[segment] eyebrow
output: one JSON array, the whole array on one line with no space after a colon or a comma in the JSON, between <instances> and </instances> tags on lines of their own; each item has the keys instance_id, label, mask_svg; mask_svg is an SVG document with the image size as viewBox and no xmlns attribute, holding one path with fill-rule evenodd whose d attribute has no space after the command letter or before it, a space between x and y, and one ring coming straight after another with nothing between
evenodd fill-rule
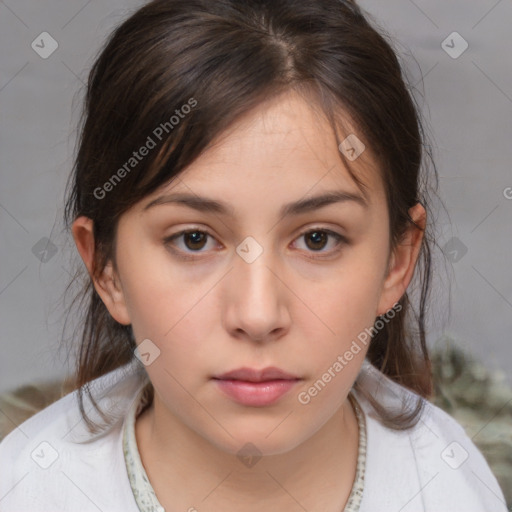
<instances>
[{"instance_id":1,"label":"eyebrow","mask_svg":"<svg viewBox=\"0 0 512 512\"><path fill-rule=\"evenodd\" d=\"M355 193L345 191L337 190L283 205L279 213L280 217L292 216L310 212L315 210L332 204L341 203L352 202L359 205L364 208L368 208L368 204L365 198ZM176 204L183 205L201 212L218 214L228 216L235 217L235 213L233 208L225 203L214 199L187 193L176 193L158 197L147 204L143 209L144 212L157 205L172 204Z\"/></svg>"}]
</instances>

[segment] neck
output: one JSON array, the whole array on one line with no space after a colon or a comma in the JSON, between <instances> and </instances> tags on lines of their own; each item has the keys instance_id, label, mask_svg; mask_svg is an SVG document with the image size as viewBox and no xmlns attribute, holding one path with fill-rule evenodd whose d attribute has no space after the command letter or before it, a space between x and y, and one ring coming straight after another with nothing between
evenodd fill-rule
<instances>
[{"instance_id":1,"label":"neck","mask_svg":"<svg viewBox=\"0 0 512 512\"><path fill-rule=\"evenodd\" d=\"M185 425L167 410L155 394L154 403L138 417L135 426L137 442L141 458L149 479L162 506L169 510L221 510L256 511L265 506L274 509L280 506L287 510L329 511L342 511L348 499L355 478L358 444L358 428L356 416L348 399L328 421L311 437L288 452L277 455L268 455L245 463L237 456L223 451Z\"/></svg>"}]
</instances>

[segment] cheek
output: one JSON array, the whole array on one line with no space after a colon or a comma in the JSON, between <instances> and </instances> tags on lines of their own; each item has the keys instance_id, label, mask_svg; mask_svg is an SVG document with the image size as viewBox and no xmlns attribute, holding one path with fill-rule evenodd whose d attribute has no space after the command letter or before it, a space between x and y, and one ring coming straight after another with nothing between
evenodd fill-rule
<instances>
[{"instance_id":1,"label":"cheek","mask_svg":"<svg viewBox=\"0 0 512 512\"><path fill-rule=\"evenodd\" d=\"M306 339L315 341L304 346L300 356L301 360L307 361L309 378L298 392L297 401L300 406L306 407L309 413L316 416L320 423L327 420L334 411L341 406L356 379L371 342L371 329L375 320L375 313L378 302L374 284L360 279L353 275L343 282L343 291L334 283L330 283L330 287L322 296L322 307L319 314L328 328L321 328L317 320L304 327L303 331L310 332Z\"/></svg>"},{"instance_id":2,"label":"cheek","mask_svg":"<svg viewBox=\"0 0 512 512\"><path fill-rule=\"evenodd\" d=\"M220 324L220 312L213 300L214 295L207 292L212 287L205 283L200 285L191 283L182 276L172 276L166 279L159 279L149 275L144 282L131 280L129 306L135 338L138 344L145 339L150 339L160 350L158 364L147 368L152 377L168 379L169 375L164 369L184 383L191 379L192 373L188 370L192 367L204 365L215 353L216 348L212 338L212 323Z\"/></svg>"},{"instance_id":3,"label":"cheek","mask_svg":"<svg viewBox=\"0 0 512 512\"><path fill-rule=\"evenodd\" d=\"M301 296L311 298L305 301L324 323L326 330L332 334L354 334L356 330L360 329L372 324L375 319L381 291L383 263L364 251L354 251L351 255L313 287L309 283L304 283L304 287L299 292Z\"/></svg>"},{"instance_id":4,"label":"cheek","mask_svg":"<svg viewBox=\"0 0 512 512\"><path fill-rule=\"evenodd\" d=\"M330 367L336 376L328 386L332 390L338 386L344 386L344 381L351 383L356 377L371 341L370 330L376 319L381 289L383 261L375 259L370 250L360 250L354 252L336 272L331 273L330 279L326 279L307 295L305 289L299 292L315 299L306 301L315 314L303 310L296 315L302 331L306 333L306 338L315 342L306 346L301 358L310 361L313 376L319 379ZM347 356L340 364L337 356ZM324 399L328 398L329 392L324 394ZM328 374L322 381L330 379ZM336 368L331 367L336 364Z\"/></svg>"},{"instance_id":5,"label":"cheek","mask_svg":"<svg viewBox=\"0 0 512 512\"><path fill-rule=\"evenodd\" d=\"M184 274L176 264L172 262L163 245L159 246L153 242L149 242L137 244L132 241L130 251L122 251L118 263L120 272L123 277L123 292L125 303L132 321L132 325L137 341L146 338L164 340L166 335L179 323L181 318L197 303L200 296L197 284L189 278L190 274Z\"/></svg>"}]
</instances>

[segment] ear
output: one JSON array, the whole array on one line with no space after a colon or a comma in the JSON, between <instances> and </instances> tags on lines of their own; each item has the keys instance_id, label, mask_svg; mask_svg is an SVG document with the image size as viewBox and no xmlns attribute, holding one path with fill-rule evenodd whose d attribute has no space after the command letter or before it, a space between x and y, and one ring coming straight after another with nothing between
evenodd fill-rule
<instances>
[{"instance_id":1,"label":"ear","mask_svg":"<svg viewBox=\"0 0 512 512\"><path fill-rule=\"evenodd\" d=\"M94 271L93 267L95 248L94 239L93 222L89 217L81 216L74 221L72 227L72 232L74 240L81 257L85 264L93 282L95 288L113 318L118 322L125 325L131 324L123 292L120 285L120 281L115 272L111 261L109 261L102 272L99 276L94 275Z\"/></svg>"},{"instance_id":2,"label":"ear","mask_svg":"<svg viewBox=\"0 0 512 512\"><path fill-rule=\"evenodd\" d=\"M420 250L426 224L426 212L423 206L419 202L415 206L409 209L409 215L422 230L413 225L409 225L406 230L401 241L393 251L391 255L386 277L384 281L378 308L377 315L383 315L396 304L405 293L413 275Z\"/></svg>"}]
</instances>

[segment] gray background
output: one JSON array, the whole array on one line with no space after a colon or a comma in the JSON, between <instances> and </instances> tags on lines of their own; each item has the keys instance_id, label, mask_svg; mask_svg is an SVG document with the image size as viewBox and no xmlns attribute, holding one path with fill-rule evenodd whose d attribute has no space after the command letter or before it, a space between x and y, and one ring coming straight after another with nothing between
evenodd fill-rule
<instances>
[{"instance_id":1,"label":"gray background","mask_svg":"<svg viewBox=\"0 0 512 512\"><path fill-rule=\"evenodd\" d=\"M506 372L510 379L512 308L511 236L512 206L512 71L510 51L512 44L512 2L508 0L365 0L360 3L397 40L398 48L426 120L440 176L440 194L449 216L440 208L438 216L438 243L448 256L449 267L438 261L429 343L433 344L445 334L489 366ZM72 164L83 84L98 48L108 33L142 1L55 0L0 0L0 347L0 392L33 380L64 376L72 360L59 348L66 305L62 296L75 265L81 263L70 235L65 234L62 222L64 189ZM58 44L58 49L45 60L31 47L32 41L42 46L40 34L47 31ZM451 56L461 52L463 41L451 33L458 32L470 47L456 59ZM50 49L50 39L45 38L44 51ZM451 282L451 300L447 309L449 283Z\"/></svg>"}]
</instances>

